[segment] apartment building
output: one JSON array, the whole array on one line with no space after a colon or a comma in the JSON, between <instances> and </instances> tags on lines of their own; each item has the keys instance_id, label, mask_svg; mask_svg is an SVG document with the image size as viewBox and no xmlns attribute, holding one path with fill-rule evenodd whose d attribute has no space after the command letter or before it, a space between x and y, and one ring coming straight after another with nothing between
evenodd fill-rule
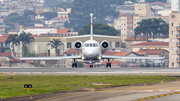
<instances>
[{"instance_id":1,"label":"apartment building","mask_svg":"<svg viewBox=\"0 0 180 101\"><path fill-rule=\"evenodd\" d=\"M180 12L180 0L171 0L171 11L178 11L179 14Z\"/></svg>"},{"instance_id":2,"label":"apartment building","mask_svg":"<svg viewBox=\"0 0 180 101\"><path fill-rule=\"evenodd\" d=\"M178 11L172 11L172 12L169 16L169 48L171 55L169 58L169 68L180 67L180 19L179 19L180 17L180 13L176 12ZM171 52L172 50L172 54Z\"/></svg>"},{"instance_id":3,"label":"apartment building","mask_svg":"<svg viewBox=\"0 0 180 101\"><path fill-rule=\"evenodd\" d=\"M146 3L140 2L142 3L138 3L134 4L134 13L126 14L128 13L121 13L118 19L116 20L114 21L116 21L114 25L116 26L114 26L118 31L120 28L121 32L121 37L123 42L125 42L125 41L127 38L127 36L134 35L134 30L138 25L137 23L141 21L142 19L146 19L149 18L154 17L154 12L152 12L148 3Z\"/></svg>"},{"instance_id":4,"label":"apartment building","mask_svg":"<svg viewBox=\"0 0 180 101\"><path fill-rule=\"evenodd\" d=\"M169 68L175 68L180 67L180 18L179 20L180 16L180 0L171 0L171 6L172 6L171 10L172 10L170 14L169 15L169 46L170 54L171 54L169 58Z\"/></svg>"},{"instance_id":5,"label":"apartment building","mask_svg":"<svg viewBox=\"0 0 180 101\"><path fill-rule=\"evenodd\" d=\"M121 35L122 41L125 41L125 38L126 40L128 35L133 35L133 15L125 14L120 14L121 26Z\"/></svg>"}]
</instances>

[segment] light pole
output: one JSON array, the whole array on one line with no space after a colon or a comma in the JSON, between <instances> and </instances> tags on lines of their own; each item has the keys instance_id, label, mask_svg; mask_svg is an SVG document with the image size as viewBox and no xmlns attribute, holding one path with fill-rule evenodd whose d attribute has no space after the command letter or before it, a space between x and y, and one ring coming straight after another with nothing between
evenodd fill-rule
<instances>
[{"instance_id":1,"label":"light pole","mask_svg":"<svg viewBox=\"0 0 180 101\"><path fill-rule=\"evenodd\" d=\"M40 52L40 47L42 43L37 43L37 44L39 48L39 52L38 53Z\"/></svg>"},{"instance_id":2,"label":"light pole","mask_svg":"<svg viewBox=\"0 0 180 101\"><path fill-rule=\"evenodd\" d=\"M64 43L62 44L63 46L63 57L64 55Z\"/></svg>"}]
</instances>

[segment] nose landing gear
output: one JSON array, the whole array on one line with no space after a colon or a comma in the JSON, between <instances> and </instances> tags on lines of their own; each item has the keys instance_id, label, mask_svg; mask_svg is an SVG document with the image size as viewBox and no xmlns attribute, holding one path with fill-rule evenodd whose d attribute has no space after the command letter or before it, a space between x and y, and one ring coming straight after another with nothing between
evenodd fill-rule
<instances>
[{"instance_id":1,"label":"nose landing gear","mask_svg":"<svg viewBox=\"0 0 180 101\"><path fill-rule=\"evenodd\" d=\"M93 65L89 65L89 68L93 68Z\"/></svg>"}]
</instances>

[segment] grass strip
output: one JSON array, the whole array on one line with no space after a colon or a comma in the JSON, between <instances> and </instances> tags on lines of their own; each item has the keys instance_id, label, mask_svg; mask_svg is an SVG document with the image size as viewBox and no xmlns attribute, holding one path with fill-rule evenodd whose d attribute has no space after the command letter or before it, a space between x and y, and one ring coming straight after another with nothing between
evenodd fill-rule
<instances>
[{"instance_id":1,"label":"grass strip","mask_svg":"<svg viewBox=\"0 0 180 101\"><path fill-rule=\"evenodd\" d=\"M177 79L177 78L166 76L49 76L45 75L41 76L30 76L25 75L21 76L0 76L0 99L15 97L20 96L28 95L33 94L37 94L50 92L54 92L70 90L79 90L85 88L91 88L94 86L95 88L102 87L118 86L134 84L140 83L144 83L146 80L146 83L151 82L157 82L162 80L163 79L164 81L173 80ZM32 84L33 88L28 92L26 91L28 90L24 89L24 84ZM93 83L109 83L109 85L93 85Z\"/></svg>"}]
</instances>

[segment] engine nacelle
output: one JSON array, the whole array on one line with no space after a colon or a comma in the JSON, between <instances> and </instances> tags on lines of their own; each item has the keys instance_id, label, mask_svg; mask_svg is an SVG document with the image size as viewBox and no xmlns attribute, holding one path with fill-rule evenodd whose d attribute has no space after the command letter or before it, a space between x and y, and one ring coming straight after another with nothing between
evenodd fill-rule
<instances>
[{"instance_id":1,"label":"engine nacelle","mask_svg":"<svg viewBox=\"0 0 180 101\"><path fill-rule=\"evenodd\" d=\"M110 46L109 42L105 40L103 41L102 41L100 45L102 50L107 50Z\"/></svg>"},{"instance_id":2,"label":"engine nacelle","mask_svg":"<svg viewBox=\"0 0 180 101\"><path fill-rule=\"evenodd\" d=\"M82 42L81 41L78 41L74 42L74 49L78 51L81 51L82 49Z\"/></svg>"}]
</instances>

